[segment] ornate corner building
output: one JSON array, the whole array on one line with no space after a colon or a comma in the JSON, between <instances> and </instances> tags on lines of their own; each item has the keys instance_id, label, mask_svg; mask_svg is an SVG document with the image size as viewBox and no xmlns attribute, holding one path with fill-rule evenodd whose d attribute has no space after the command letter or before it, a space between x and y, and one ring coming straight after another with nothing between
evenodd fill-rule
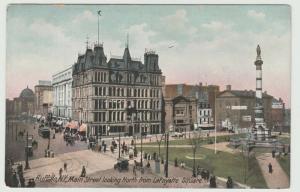
<instances>
[{"instance_id":1,"label":"ornate corner building","mask_svg":"<svg viewBox=\"0 0 300 192\"><path fill-rule=\"evenodd\" d=\"M112 56L108 62L102 44L96 44L93 49L87 46L85 54L78 56L77 62L73 65L72 74L73 81L72 86L72 119L88 125L87 135L117 135L120 131L122 135L132 135L139 134L141 131L149 134L160 133L162 130L162 107L163 103L162 96L162 73L158 64L158 55L153 51L146 51L144 55L144 64L139 60L131 57L128 46L126 46L122 57L118 57ZM135 108L136 112L133 118L129 118L127 112L129 108Z\"/></svg>"}]
</instances>

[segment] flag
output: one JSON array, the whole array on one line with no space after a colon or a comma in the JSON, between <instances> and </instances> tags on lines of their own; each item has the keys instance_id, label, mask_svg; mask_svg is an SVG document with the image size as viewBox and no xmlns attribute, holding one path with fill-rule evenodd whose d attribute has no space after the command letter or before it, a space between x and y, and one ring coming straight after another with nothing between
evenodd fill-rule
<instances>
[{"instance_id":1,"label":"flag","mask_svg":"<svg viewBox=\"0 0 300 192\"><path fill-rule=\"evenodd\" d=\"M97 14L101 16L101 10L100 10L96 13L99 13Z\"/></svg>"}]
</instances>

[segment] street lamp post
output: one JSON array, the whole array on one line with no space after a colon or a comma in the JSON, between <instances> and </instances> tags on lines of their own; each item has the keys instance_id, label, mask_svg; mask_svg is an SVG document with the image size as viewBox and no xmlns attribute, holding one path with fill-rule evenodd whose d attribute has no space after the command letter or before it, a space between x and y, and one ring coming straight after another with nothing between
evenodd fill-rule
<instances>
[{"instance_id":1,"label":"street lamp post","mask_svg":"<svg viewBox=\"0 0 300 192\"><path fill-rule=\"evenodd\" d=\"M143 148L142 143L143 145L142 141L143 137L143 132L141 128L141 166L143 166L142 155ZM138 123L138 124L140 128L140 123Z\"/></svg>"},{"instance_id":2,"label":"street lamp post","mask_svg":"<svg viewBox=\"0 0 300 192\"><path fill-rule=\"evenodd\" d=\"M29 162L29 153L28 148L29 150L29 144L28 146L29 142L28 144L29 137L28 132L27 130L26 137L26 155L25 159L26 157L25 164L25 169L30 169ZM33 135L30 136L33 137ZM31 139L32 141L32 138Z\"/></svg>"},{"instance_id":3,"label":"street lamp post","mask_svg":"<svg viewBox=\"0 0 300 192\"><path fill-rule=\"evenodd\" d=\"M17 135L18 137L17 131L18 133L18 128L16 124L16 131L15 131L16 133L15 138L17 142Z\"/></svg>"},{"instance_id":4,"label":"street lamp post","mask_svg":"<svg viewBox=\"0 0 300 192\"><path fill-rule=\"evenodd\" d=\"M119 160L120 158L120 141L121 143L120 136L120 127L118 127L119 133Z\"/></svg>"},{"instance_id":5,"label":"street lamp post","mask_svg":"<svg viewBox=\"0 0 300 192\"><path fill-rule=\"evenodd\" d=\"M168 160L169 154L168 156L169 152L168 149L169 151L169 134L167 131L166 136L166 145L167 143L166 152L166 156L165 171L165 177L168 177Z\"/></svg>"}]
</instances>

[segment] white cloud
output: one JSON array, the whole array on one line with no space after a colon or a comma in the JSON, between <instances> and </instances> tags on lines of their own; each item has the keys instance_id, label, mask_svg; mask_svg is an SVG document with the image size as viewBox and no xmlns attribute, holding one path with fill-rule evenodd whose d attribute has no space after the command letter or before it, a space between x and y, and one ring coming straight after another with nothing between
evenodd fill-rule
<instances>
[{"instance_id":1,"label":"white cloud","mask_svg":"<svg viewBox=\"0 0 300 192\"><path fill-rule=\"evenodd\" d=\"M84 11L75 17L72 21L72 23L77 24L77 23L86 22L94 22L98 19L97 18L96 14L95 14L88 10L86 10Z\"/></svg>"},{"instance_id":2,"label":"white cloud","mask_svg":"<svg viewBox=\"0 0 300 192\"><path fill-rule=\"evenodd\" d=\"M69 37L65 36L63 28L61 27L48 22L42 19L36 19L29 27L29 34L30 32L32 33L43 38L47 38L47 40L52 40L50 41L58 42L62 43L66 41L68 38Z\"/></svg>"},{"instance_id":3,"label":"white cloud","mask_svg":"<svg viewBox=\"0 0 300 192\"><path fill-rule=\"evenodd\" d=\"M206 29L212 30L215 31L222 31L227 30L231 28L231 25L225 24L219 21L210 21L212 22L202 24L201 26Z\"/></svg>"},{"instance_id":4,"label":"white cloud","mask_svg":"<svg viewBox=\"0 0 300 192\"><path fill-rule=\"evenodd\" d=\"M254 10L249 10L247 14L248 16L257 20L264 20L266 15L264 14L266 13L256 11Z\"/></svg>"},{"instance_id":5,"label":"white cloud","mask_svg":"<svg viewBox=\"0 0 300 192\"><path fill-rule=\"evenodd\" d=\"M164 30L165 28L168 32L177 33L182 33L190 35L195 34L197 30L194 26L190 25L188 25L189 20L188 20L186 12L184 9L178 9L174 14L165 16L166 17L161 18L162 26L164 26Z\"/></svg>"},{"instance_id":6,"label":"white cloud","mask_svg":"<svg viewBox=\"0 0 300 192\"><path fill-rule=\"evenodd\" d=\"M186 16L186 11L182 9L178 10L177 10L175 14L166 16L162 18L161 19L162 23L163 22L169 27L173 30L183 30L185 26L185 24L188 20Z\"/></svg>"}]
</instances>

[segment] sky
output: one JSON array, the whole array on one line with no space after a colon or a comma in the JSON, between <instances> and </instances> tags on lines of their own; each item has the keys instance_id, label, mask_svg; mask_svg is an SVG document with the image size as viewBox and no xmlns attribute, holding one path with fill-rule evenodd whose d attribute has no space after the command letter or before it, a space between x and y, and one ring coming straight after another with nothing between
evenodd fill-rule
<instances>
[{"instance_id":1,"label":"sky","mask_svg":"<svg viewBox=\"0 0 300 192\"><path fill-rule=\"evenodd\" d=\"M217 84L223 91L228 83L232 85L232 89L239 90L255 90L255 72L256 46L260 44L263 63L263 90L277 98L281 97L290 108L291 79L291 9L288 5L9 5L7 9L7 40L6 63L6 97L11 98L18 97L22 89L28 87L33 89L39 80L52 80L52 75L69 67L77 60L78 53L85 53L87 37L90 45L97 41L97 11L101 9L100 26L100 40L104 45L104 51L109 59L112 55L123 55L127 33L129 37L129 47L131 56L142 60L146 48L155 50L159 57L159 65L166 78L166 84L184 83L189 84Z\"/></svg>"}]
</instances>

